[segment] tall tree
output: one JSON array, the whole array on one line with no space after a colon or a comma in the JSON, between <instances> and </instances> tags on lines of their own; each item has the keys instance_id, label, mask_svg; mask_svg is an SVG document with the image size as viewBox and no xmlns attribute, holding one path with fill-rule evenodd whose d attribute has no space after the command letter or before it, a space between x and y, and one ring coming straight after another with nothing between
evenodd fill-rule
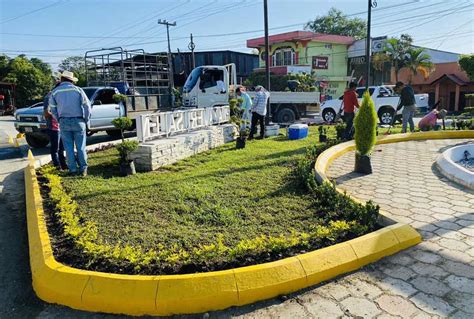
<instances>
[{"instance_id":1,"label":"tall tree","mask_svg":"<svg viewBox=\"0 0 474 319\"><path fill-rule=\"evenodd\" d=\"M328 14L323 16L319 16L312 21L310 21L305 25L305 29L318 33L341 35L347 36L351 36L357 39L365 38L367 31L366 21L360 18L350 18L345 14L341 11L333 7L329 10Z\"/></svg>"},{"instance_id":2,"label":"tall tree","mask_svg":"<svg viewBox=\"0 0 474 319\"><path fill-rule=\"evenodd\" d=\"M385 41L383 52L375 54L375 61L381 61L382 63L387 61L391 62L393 69L394 67L396 81L398 81L398 74L400 69L405 66L409 51L411 47L413 40L411 36L406 34L402 34L399 38L390 38Z\"/></svg>"},{"instance_id":3,"label":"tall tree","mask_svg":"<svg viewBox=\"0 0 474 319\"><path fill-rule=\"evenodd\" d=\"M84 58L80 56L70 56L72 57L68 57L61 61L61 62L58 66L58 68L61 72L66 70L74 73L75 75L78 79L77 85L80 86L86 86L87 84L86 73L86 69L85 65Z\"/></svg>"},{"instance_id":4,"label":"tall tree","mask_svg":"<svg viewBox=\"0 0 474 319\"><path fill-rule=\"evenodd\" d=\"M434 66L431 60L431 55L424 53L424 48L410 48L407 53L404 67L408 68L410 70L409 83L411 83L413 76L415 76L420 72L424 76L425 80L429 75Z\"/></svg>"},{"instance_id":5,"label":"tall tree","mask_svg":"<svg viewBox=\"0 0 474 319\"><path fill-rule=\"evenodd\" d=\"M473 81L474 81L474 54L470 54L468 55L461 55L459 62L458 62L462 70L466 72L468 75L470 80Z\"/></svg>"},{"instance_id":6,"label":"tall tree","mask_svg":"<svg viewBox=\"0 0 474 319\"><path fill-rule=\"evenodd\" d=\"M11 59L5 56L0 58L0 66L1 72L0 77L0 81L10 82L16 84L16 90L15 94L16 98L16 104L20 107L28 105L33 102L41 100L46 93L51 89L53 82L51 68L41 60L37 59L32 61L22 55Z\"/></svg>"}]
</instances>

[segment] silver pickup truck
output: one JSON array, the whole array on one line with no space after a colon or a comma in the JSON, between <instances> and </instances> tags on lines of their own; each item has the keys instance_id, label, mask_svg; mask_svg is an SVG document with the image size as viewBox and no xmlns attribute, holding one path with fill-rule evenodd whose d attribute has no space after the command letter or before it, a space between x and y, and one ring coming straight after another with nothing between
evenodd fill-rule
<instances>
[{"instance_id":1,"label":"silver pickup truck","mask_svg":"<svg viewBox=\"0 0 474 319\"><path fill-rule=\"evenodd\" d=\"M125 106L121 103L116 103L113 98L114 95L119 93L118 89L113 87L85 87L83 89L91 102L92 108L90 125L88 135L92 134L99 131L106 131L107 134L116 136L119 132L114 127L111 122L114 118L125 116ZM15 114L15 121L14 125L18 132L24 133L28 145L34 148L40 148L48 145L49 140L45 118L43 116L43 103L41 102L26 108L18 109Z\"/></svg>"}]
</instances>

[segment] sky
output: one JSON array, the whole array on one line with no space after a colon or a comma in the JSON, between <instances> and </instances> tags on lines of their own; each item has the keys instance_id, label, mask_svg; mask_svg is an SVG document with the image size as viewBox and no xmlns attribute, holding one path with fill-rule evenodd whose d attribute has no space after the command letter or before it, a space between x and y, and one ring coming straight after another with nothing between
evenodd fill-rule
<instances>
[{"instance_id":1,"label":"sky","mask_svg":"<svg viewBox=\"0 0 474 319\"><path fill-rule=\"evenodd\" d=\"M263 0L128 0L0 0L0 54L15 56L19 54L40 58L50 64L54 70L63 58L75 55L83 56L86 50L119 46L129 49L143 49L148 52L167 51L166 27L157 23L159 19L176 22L176 26L170 27L171 46L172 50L188 51L189 37L193 33L196 50L231 50L250 52L246 45L247 39L263 36ZM474 0L376 0L377 4L372 13L372 36L398 36L403 32L413 36L415 45L459 53L474 53ZM303 30L305 23L325 13L333 6L348 15L367 19L367 0L268 0L270 34L299 30Z\"/></svg>"}]
</instances>

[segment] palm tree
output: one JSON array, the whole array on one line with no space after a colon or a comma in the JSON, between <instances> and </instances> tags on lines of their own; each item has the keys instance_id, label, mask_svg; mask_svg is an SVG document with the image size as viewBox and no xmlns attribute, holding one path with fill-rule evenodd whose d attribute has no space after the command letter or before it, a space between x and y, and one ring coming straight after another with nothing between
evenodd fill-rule
<instances>
[{"instance_id":1,"label":"palm tree","mask_svg":"<svg viewBox=\"0 0 474 319\"><path fill-rule=\"evenodd\" d=\"M405 67L409 69L410 71L409 83L411 84L413 76L416 76L420 72L424 76L425 80L429 75L434 66L431 60L431 56L422 52L424 52L424 48L410 48L408 51L406 56Z\"/></svg>"},{"instance_id":2,"label":"palm tree","mask_svg":"<svg viewBox=\"0 0 474 319\"><path fill-rule=\"evenodd\" d=\"M384 52L388 57L395 71L396 82L398 82L398 74L400 69L404 66L408 51L410 50L410 47L413 40L412 37L406 34L401 34L400 39L396 38L390 38L385 41Z\"/></svg>"}]
</instances>

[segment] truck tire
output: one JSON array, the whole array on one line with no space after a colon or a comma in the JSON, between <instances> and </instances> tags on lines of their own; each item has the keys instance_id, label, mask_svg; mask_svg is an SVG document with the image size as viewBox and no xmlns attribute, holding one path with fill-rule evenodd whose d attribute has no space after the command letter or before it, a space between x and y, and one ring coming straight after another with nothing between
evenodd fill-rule
<instances>
[{"instance_id":1,"label":"truck tire","mask_svg":"<svg viewBox=\"0 0 474 319\"><path fill-rule=\"evenodd\" d=\"M49 137L45 134L26 134L25 137L28 144L30 146L33 148L41 148L46 147L49 143Z\"/></svg>"},{"instance_id":2,"label":"truck tire","mask_svg":"<svg viewBox=\"0 0 474 319\"><path fill-rule=\"evenodd\" d=\"M322 117L325 122L329 123L333 123L335 120L336 116L336 112L333 110L328 108L324 110L323 109Z\"/></svg>"},{"instance_id":3,"label":"truck tire","mask_svg":"<svg viewBox=\"0 0 474 319\"><path fill-rule=\"evenodd\" d=\"M384 125L389 125L392 123L394 114L395 113L392 107L382 107L379 112L379 115L378 113L380 123Z\"/></svg>"},{"instance_id":4,"label":"truck tire","mask_svg":"<svg viewBox=\"0 0 474 319\"><path fill-rule=\"evenodd\" d=\"M285 107L280 109L277 114L277 122L280 123L293 123L296 119L296 115L294 111L290 108Z\"/></svg>"}]
</instances>

